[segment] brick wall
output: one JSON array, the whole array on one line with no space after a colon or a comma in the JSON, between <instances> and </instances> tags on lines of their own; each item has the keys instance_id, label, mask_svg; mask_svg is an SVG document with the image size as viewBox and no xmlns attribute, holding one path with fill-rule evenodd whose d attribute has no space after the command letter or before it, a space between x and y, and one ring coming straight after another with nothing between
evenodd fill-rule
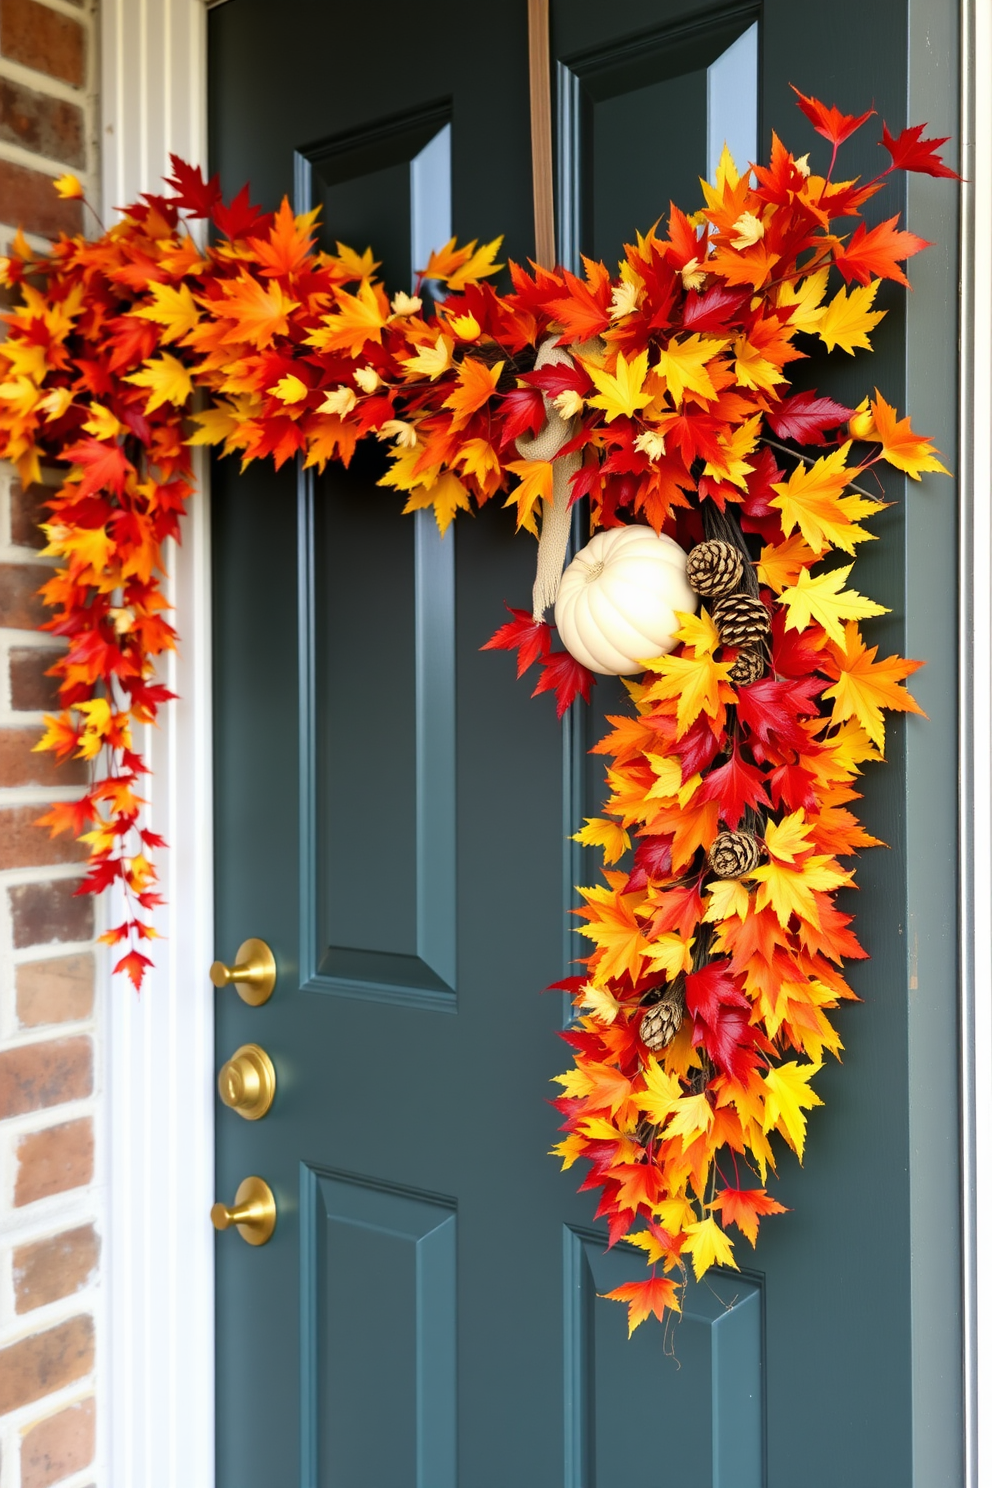
<instances>
[{"instance_id":1,"label":"brick wall","mask_svg":"<svg viewBox=\"0 0 992 1488\"><path fill-rule=\"evenodd\" d=\"M95 990L94 908L91 900L74 897L81 851L64 837L52 841L32 824L48 800L67 797L83 778L79 766L55 768L49 756L32 753L42 715L53 703L51 680L44 675L57 643L36 630L42 611L34 593L47 572L37 525L44 488L22 489L14 474L0 465L0 1488L88 1488L97 1482L97 1359L101 1345L98 1283L100 1258L99 1119L100 1047ZM35 240L84 225L81 205L57 198L50 180L68 169L81 178L92 201L99 201L95 83L98 70L96 0L0 0L0 253L18 224Z\"/></svg>"}]
</instances>

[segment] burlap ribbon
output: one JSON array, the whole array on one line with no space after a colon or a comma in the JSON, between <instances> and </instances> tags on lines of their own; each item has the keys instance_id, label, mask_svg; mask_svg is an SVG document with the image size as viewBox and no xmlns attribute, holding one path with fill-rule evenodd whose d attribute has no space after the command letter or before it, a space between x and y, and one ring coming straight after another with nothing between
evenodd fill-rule
<instances>
[{"instance_id":1,"label":"burlap ribbon","mask_svg":"<svg viewBox=\"0 0 992 1488\"><path fill-rule=\"evenodd\" d=\"M576 420L563 418L555 406L552 395L544 393L545 423L536 435L521 435L516 441L516 448L521 458L529 460L547 460L552 462L552 491L550 503L542 503L541 524L536 573L532 599L534 621L541 621L546 609L555 602L566 557L571 527L570 481L582 464L581 452L558 454L574 435ZM556 345L554 336L546 336L539 346L534 370L550 365L575 365L565 348Z\"/></svg>"}]
</instances>

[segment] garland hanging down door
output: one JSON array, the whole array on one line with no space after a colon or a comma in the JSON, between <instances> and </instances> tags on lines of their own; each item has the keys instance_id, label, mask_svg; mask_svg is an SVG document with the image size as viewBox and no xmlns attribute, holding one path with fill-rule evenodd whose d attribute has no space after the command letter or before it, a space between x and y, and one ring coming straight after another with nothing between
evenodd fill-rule
<instances>
[{"instance_id":1,"label":"garland hanging down door","mask_svg":"<svg viewBox=\"0 0 992 1488\"><path fill-rule=\"evenodd\" d=\"M866 783L865 824L891 846L860 866L859 931L873 959L853 969L862 1004L840 1014L845 1066L824 1069L803 1171L784 1150L773 1192L791 1211L764 1229L752 1269L688 1284L681 1319L627 1336L625 1310L599 1296L644 1273L642 1252L607 1244L587 1195L546 1154L557 1138L550 1077L565 1066L561 996L540 992L567 972L570 888L598 871L567 838L597 806L602 780L584 753L624 699L612 683L558 725L550 697L531 701L505 655L479 652L508 604L528 606L535 551L495 502L439 537L429 511L403 517L376 444L321 476L220 461L214 470L217 955L229 962L248 936L271 945L279 972L271 1000L251 1007L230 986L216 994L219 1061L254 1043L270 1057L277 1088L268 1114L250 1121L217 1104L217 1198L229 1204L250 1174L270 1184L278 1216L271 1241L247 1246L233 1228L217 1238L219 1488L763 1488L950 1488L961 1481L954 881L954 511L950 483L935 497L886 479L885 542L861 561L865 587L892 610L870 639L930 663L913 690L937 722L891 723L890 766ZM506 233L501 258L533 254L526 4L437 3L425 10L388 0L364 8L302 0L232 0L210 15L212 155L228 192L250 179L255 200L321 207L323 243L374 249L390 292L409 289L433 246ZM725 139L741 165L767 150L772 128L825 168L825 147L793 107L788 82L849 110L874 105L892 129L927 116L933 133L953 134L954 33L939 3L702 5L689 0L564 0L552 9L559 259L576 268L582 252L610 261L675 202L693 212ZM914 274L915 300L893 291L870 368L809 369L809 384L856 404L871 377L933 434L953 467L955 231L947 201L915 177L910 226L942 244ZM879 168L868 136L851 156L865 176ZM934 50L905 63L923 33Z\"/></svg>"}]
</instances>

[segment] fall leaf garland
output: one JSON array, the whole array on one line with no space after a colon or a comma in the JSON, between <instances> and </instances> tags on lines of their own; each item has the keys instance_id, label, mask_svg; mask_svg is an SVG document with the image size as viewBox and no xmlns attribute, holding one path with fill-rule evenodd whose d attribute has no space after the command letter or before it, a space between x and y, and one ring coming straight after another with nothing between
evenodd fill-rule
<instances>
[{"instance_id":1,"label":"fall leaf garland","mask_svg":"<svg viewBox=\"0 0 992 1488\"><path fill-rule=\"evenodd\" d=\"M874 843L850 809L862 765L884 757L885 711L920 711L903 684L918 665L867 646L858 623L884 611L851 584L852 561L882 503L867 482L879 461L913 477L943 469L932 446L876 392L855 409L790 385L784 371L810 341L849 353L869 348L879 281L907 282L901 263L926 244L890 219L868 230L859 211L895 168L953 177L920 125L882 138L892 164L871 182L833 180L838 146L866 121L798 94L799 106L834 150L828 174L817 176L773 137L770 162L740 177L727 153L694 218L672 206L665 237L655 227L627 248L617 276L586 259L583 274L510 264L511 292L492 288L499 243L443 246L420 277L445 289L439 305L402 291L387 299L371 251L314 249L315 213L261 212L243 191L224 204L217 183L174 158L168 195L146 195L96 240L62 238L42 257L18 236L1 278L21 292L0 351L0 451L29 483L53 460L68 468L44 526L54 573L42 592L65 648L53 664L62 706L37 747L94 761L94 781L78 801L56 803L42 821L87 843L91 859L82 892L122 889L128 915L103 938L127 947L114 968L141 986L157 893L153 853L164 844L141 823L143 760L132 733L171 698L155 677L155 659L176 644L161 587L162 553L193 493L191 448L209 443L249 461L349 462L361 437L388 443L386 484L404 495L404 511L432 508L442 534L455 516L497 498L534 535L553 490L551 461L518 459L515 441L542 429L546 396L571 424L572 499L587 498L592 528L640 520L698 553L689 567L703 606L683 620L676 647L628 685L633 708L595 748L610 759L608 801L576 838L604 850L604 883L583 889L582 932L593 945L573 992L572 1069L560 1077L564 1164L584 1158L611 1236L642 1248L653 1275L616 1289L633 1327L678 1305L686 1267L736 1266L729 1226L755 1244L761 1219L783 1209L765 1190L776 1131L801 1159L816 1072L842 1046L828 1014L852 995L842 963L865 955L833 896L854 880L846 859ZM596 679L553 641L553 627L517 609L486 646L516 651L518 675L537 665L536 693L554 691L560 716ZM536 348L550 335L570 356L535 367ZM187 220L208 219L217 234L211 247L198 246ZM859 219L850 235L832 230L842 218Z\"/></svg>"}]
</instances>

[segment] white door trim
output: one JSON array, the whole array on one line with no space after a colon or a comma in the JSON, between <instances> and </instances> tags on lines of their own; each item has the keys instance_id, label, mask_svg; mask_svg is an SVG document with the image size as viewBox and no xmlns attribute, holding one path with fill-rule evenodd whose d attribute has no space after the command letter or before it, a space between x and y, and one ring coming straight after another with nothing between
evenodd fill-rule
<instances>
[{"instance_id":1,"label":"white door trim","mask_svg":"<svg viewBox=\"0 0 992 1488\"><path fill-rule=\"evenodd\" d=\"M214 1349L213 1240L207 1216L213 1197L213 1006L205 971L212 956L211 727L208 493L203 470L179 552L171 556L170 585L182 649L165 669L167 683L181 696L146 740L153 771L151 815L172 846L163 857L163 885L169 908L160 916L155 973L140 1000L121 986L109 990L107 1060L109 1227L107 1251L109 1482L155 1488L212 1488L214 1480ZM961 124L963 175L961 399L961 902L964 1231L965 1273L964 1309L967 1488L992 1488L992 1272L980 1260L992 1254L992 739L992 99L992 0L962 0ZM102 0L103 218L141 191L157 189L172 150L199 164L206 154L206 5L203 0ZM934 1254L934 1267L951 1262Z\"/></svg>"},{"instance_id":2,"label":"white door trim","mask_svg":"<svg viewBox=\"0 0 992 1488\"><path fill-rule=\"evenodd\" d=\"M992 1282L987 1259L992 1253L992 850L992 506L992 106L992 0L962 0L961 171L966 178L962 193L960 421L960 622L961 644L960 697L961 958L962 968L962 1138L964 1274L963 1299L967 1488L991 1488L992 1475Z\"/></svg>"},{"instance_id":3,"label":"white door trim","mask_svg":"<svg viewBox=\"0 0 992 1488\"><path fill-rule=\"evenodd\" d=\"M136 1488L212 1488L214 1481L214 1336L213 1235L208 1216L213 1197L213 1004L206 971L213 956L209 534L208 494L203 461L180 549L169 552L167 593L175 609L181 649L161 667L164 682L180 696L142 741L153 771L149 786L151 824L171 845L160 864L167 907L156 919L155 968L139 998L124 984L106 989L108 1230L105 1266L108 1332L105 1347L107 1483ZM102 82L102 179L105 222L141 191L157 191L173 150L194 164L206 162L206 8L201 0L103 0L101 8Z\"/></svg>"}]
</instances>

